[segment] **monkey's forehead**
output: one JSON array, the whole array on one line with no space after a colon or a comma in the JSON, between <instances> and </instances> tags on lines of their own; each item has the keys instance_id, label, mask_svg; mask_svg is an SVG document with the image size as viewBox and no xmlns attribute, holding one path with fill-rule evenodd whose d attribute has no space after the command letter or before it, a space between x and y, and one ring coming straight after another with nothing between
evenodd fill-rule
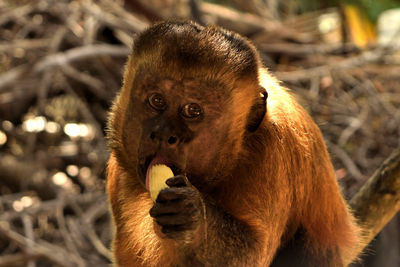
<instances>
[{"instance_id":1,"label":"monkey's forehead","mask_svg":"<svg viewBox=\"0 0 400 267\"><path fill-rule=\"evenodd\" d=\"M228 100L232 93L228 88L230 88L220 80L212 79L205 79L201 76L196 78L192 77L188 78L182 77L178 79L160 73L156 74L151 72L138 72L135 78L132 87L137 94L143 94L145 95L151 92L162 92L166 94L170 94L173 93L176 97L189 98L195 100L203 100L208 101L211 99L218 101Z\"/></svg>"},{"instance_id":2,"label":"monkey's forehead","mask_svg":"<svg viewBox=\"0 0 400 267\"><path fill-rule=\"evenodd\" d=\"M213 26L203 27L192 22L162 22L151 27L139 35L135 42L133 50L133 56L138 63L144 63L162 71L171 71L178 70L181 72L185 72L190 75L198 71L209 72L216 76L224 76L241 77L245 76L257 79L257 73L260 63L259 56L253 45L246 39L237 34L218 27Z\"/></svg>"}]
</instances>

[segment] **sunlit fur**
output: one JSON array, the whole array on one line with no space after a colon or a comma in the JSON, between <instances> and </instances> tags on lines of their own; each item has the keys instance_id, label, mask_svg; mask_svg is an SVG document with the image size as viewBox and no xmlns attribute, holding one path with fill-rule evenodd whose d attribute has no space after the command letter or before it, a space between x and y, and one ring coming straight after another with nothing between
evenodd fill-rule
<instances>
[{"instance_id":1,"label":"sunlit fur","mask_svg":"<svg viewBox=\"0 0 400 267\"><path fill-rule=\"evenodd\" d=\"M298 229L304 229L305 246L310 249L321 266L347 266L355 256L353 252L359 244L359 231L341 195L326 147L319 129L302 107L296 102L291 94L260 66L258 56L255 55L258 70L249 74L226 70L225 76L218 77L226 84L231 84L230 108L226 112L231 113L230 129L226 136L230 145L217 148L215 153L220 153L217 173L225 175L211 195L217 205L237 219L249 225L257 238L253 249L249 249L246 259L235 258L235 253L224 255L233 259L233 266L269 266L278 249L291 239ZM130 57L125 69L124 82L121 92L114 104L109 123L108 137L112 151L108 166L107 190L112 211L115 228L113 247L115 262L118 266L166 266L177 265L178 246L174 240L162 238L157 225L149 215L149 211L153 203L144 187L139 183L136 171L133 167L137 165L137 158L132 158L129 150L135 151L139 143L131 143L129 147L123 146L122 135L127 107L131 97L130 92L138 66L143 63L150 67L158 63L157 54L144 52L152 49L147 42L148 35L142 42L145 48L141 53ZM246 124L251 106L259 94L260 84L268 93L267 114L256 132L250 134L246 132ZM181 69L179 59L170 58L168 75L179 77ZM215 74L215 70L208 70L204 65L200 65L197 74L192 66L190 71L198 76L209 76ZM207 240L211 246L226 246L220 242L217 235L211 235ZM130 129L133 136L140 136L140 129ZM218 31L214 26L209 32ZM237 80L231 78L240 75ZM208 251L212 260L212 251ZM249 43L251 51L255 50Z\"/></svg>"}]
</instances>

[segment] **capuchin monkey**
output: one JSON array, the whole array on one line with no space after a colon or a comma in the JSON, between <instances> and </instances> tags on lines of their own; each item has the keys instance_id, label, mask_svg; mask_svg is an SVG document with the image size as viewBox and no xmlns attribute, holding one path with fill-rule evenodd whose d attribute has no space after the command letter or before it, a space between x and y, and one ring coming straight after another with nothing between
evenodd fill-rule
<instances>
[{"instance_id":1,"label":"capuchin monkey","mask_svg":"<svg viewBox=\"0 0 400 267\"><path fill-rule=\"evenodd\" d=\"M111 152L108 167L107 189L115 230L113 249L115 266L318 266L347 266L356 256L360 232L341 194L330 159L319 128L285 88L263 68L258 52L248 40L233 32L214 26L204 27L192 22L162 22L150 27L138 36L125 68L123 86L113 105L108 126L108 139ZM155 193L153 201L149 192L150 170L157 165L172 171L163 188Z\"/></svg>"}]
</instances>

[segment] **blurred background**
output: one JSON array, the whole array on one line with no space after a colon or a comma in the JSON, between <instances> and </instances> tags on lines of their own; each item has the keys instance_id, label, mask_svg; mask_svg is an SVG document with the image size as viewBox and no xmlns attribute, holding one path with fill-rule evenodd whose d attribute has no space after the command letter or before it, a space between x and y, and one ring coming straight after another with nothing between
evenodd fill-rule
<instances>
[{"instance_id":1,"label":"blurred background","mask_svg":"<svg viewBox=\"0 0 400 267\"><path fill-rule=\"evenodd\" d=\"M106 161L109 154L104 137L108 110L116 93L120 87L124 63L137 33L156 21L173 18L190 19L203 24L216 24L237 32L249 38L260 51L264 65L288 87L292 90L320 127L328 145L339 181L347 198L352 196L400 142L400 0L285 0L228 0L222 1L174 0L0 0L0 266L109 266L110 220L104 190ZM400 267L400 219L398 214L373 242L360 263L353 266Z\"/></svg>"}]
</instances>

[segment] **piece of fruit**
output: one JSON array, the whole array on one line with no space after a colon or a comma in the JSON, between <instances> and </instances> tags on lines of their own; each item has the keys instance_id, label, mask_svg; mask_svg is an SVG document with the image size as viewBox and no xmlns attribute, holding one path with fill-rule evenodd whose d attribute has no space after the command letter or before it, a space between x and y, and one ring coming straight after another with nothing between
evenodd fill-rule
<instances>
[{"instance_id":1,"label":"piece of fruit","mask_svg":"<svg viewBox=\"0 0 400 267\"><path fill-rule=\"evenodd\" d=\"M174 176L174 175L171 169L167 166L163 164L155 164L157 165L153 165L149 171L149 186L150 196L154 203L158 195L161 190L168 187L168 186L165 181Z\"/></svg>"}]
</instances>

